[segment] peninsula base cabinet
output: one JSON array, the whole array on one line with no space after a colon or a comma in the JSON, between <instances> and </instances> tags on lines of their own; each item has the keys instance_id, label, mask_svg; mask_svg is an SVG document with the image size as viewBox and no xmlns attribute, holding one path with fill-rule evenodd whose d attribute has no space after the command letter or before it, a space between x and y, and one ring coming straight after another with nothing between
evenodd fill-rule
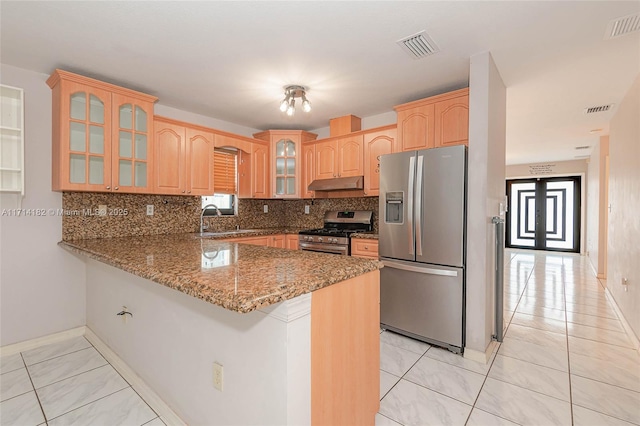
<instances>
[{"instance_id":1,"label":"peninsula base cabinet","mask_svg":"<svg viewBox=\"0 0 640 426\"><path fill-rule=\"evenodd\" d=\"M91 259L86 259L87 283L87 338L97 346L108 342L110 348L188 424L224 425L237 424L317 425L373 425L379 406L379 271L375 271L248 313L234 312ZM125 325L113 315L122 308L123 301L133 309L134 318ZM213 388L213 363L223 366L223 392ZM238 289L239 294L247 293L248 289Z\"/></svg>"}]
</instances>

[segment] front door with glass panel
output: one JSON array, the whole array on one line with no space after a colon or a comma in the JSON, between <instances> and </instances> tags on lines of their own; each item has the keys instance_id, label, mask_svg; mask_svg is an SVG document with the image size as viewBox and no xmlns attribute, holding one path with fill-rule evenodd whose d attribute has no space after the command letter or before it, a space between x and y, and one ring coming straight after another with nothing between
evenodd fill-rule
<instances>
[{"instance_id":1,"label":"front door with glass panel","mask_svg":"<svg viewBox=\"0 0 640 426\"><path fill-rule=\"evenodd\" d=\"M506 246L513 248L527 248L541 250L579 252L580 248L580 177L558 177L507 181L507 193L509 200L509 210L507 214L506 241Z\"/></svg>"}]
</instances>

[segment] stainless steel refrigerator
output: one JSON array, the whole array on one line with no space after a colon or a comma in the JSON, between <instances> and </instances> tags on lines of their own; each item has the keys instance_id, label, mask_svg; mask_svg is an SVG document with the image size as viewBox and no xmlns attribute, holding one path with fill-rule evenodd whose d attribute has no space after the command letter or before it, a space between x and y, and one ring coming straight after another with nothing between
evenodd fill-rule
<instances>
[{"instance_id":1,"label":"stainless steel refrigerator","mask_svg":"<svg viewBox=\"0 0 640 426\"><path fill-rule=\"evenodd\" d=\"M380 161L380 196L379 255L385 267L381 269L381 327L443 347L457 353L461 353L464 346L466 219L466 183L467 177L466 146L456 146L383 155Z\"/></svg>"}]
</instances>

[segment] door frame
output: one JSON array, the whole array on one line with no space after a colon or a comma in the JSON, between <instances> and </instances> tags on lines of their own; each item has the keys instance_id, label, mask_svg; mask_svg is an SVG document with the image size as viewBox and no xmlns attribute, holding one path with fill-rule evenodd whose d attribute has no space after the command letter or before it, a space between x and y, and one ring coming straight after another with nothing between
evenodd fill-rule
<instances>
[{"instance_id":1,"label":"door frame","mask_svg":"<svg viewBox=\"0 0 640 426\"><path fill-rule=\"evenodd\" d=\"M584 173L576 173L575 174L548 176L531 176L523 178L514 177L506 178L505 183L507 206L509 206L510 200L510 188L512 183L536 183L541 180L552 182L555 181L564 181L571 180L578 183L579 190L574 190L574 226L573 244L574 249L549 248L541 248L521 246L513 246L509 244L511 233L511 212L508 210L505 218L505 246L509 248L535 250L539 250L582 254L585 239L584 234L585 229L584 224L584 205L585 187ZM546 240L542 235L539 229L535 237L535 246L539 245L540 241ZM536 198L539 198L540 189L536 186ZM546 235L546 211L543 226Z\"/></svg>"}]
</instances>

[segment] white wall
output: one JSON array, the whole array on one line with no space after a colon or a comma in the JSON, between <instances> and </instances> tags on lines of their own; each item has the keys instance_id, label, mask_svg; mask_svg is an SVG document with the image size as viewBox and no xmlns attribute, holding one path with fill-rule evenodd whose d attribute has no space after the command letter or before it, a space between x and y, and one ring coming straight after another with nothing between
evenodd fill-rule
<instances>
[{"instance_id":1,"label":"white wall","mask_svg":"<svg viewBox=\"0 0 640 426\"><path fill-rule=\"evenodd\" d=\"M56 245L61 239L62 218L58 216L24 216L16 217L1 215L0 220L0 346L6 345L85 325L85 263ZM0 80L2 84L23 88L25 99L25 195L22 204L22 209L61 209L61 193L51 192L51 153L52 111L51 91L45 82L49 76L5 65L0 65ZM2 209L15 208L13 197L4 194L1 198Z\"/></svg>"},{"instance_id":2,"label":"white wall","mask_svg":"<svg viewBox=\"0 0 640 426\"><path fill-rule=\"evenodd\" d=\"M155 104L154 113L153 114L187 122L228 132L248 137L253 137L253 134L261 131L264 129L255 129L248 127L197 114L167 106L162 103L162 99L161 99Z\"/></svg>"},{"instance_id":3,"label":"white wall","mask_svg":"<svg viewBox=\"0 0 640 426\"><path fill-rule=\"evenodd\" d=\"M607 237L608 217L608 179L609 135L600 137L592 152L588 163L587 186L587 200L586 204L587 214L587 237L586 250L592 266L595 270L599 278L606 278Z\"/></svg>"},{"instance_id":4,"label":"white wall","mask_svg":"<svg viewBox=\"0 0 640 426\"><path fill-rule=\"evenodd\" d=\"M310 423L311 408L311 297L306 295L254 312L243 314L228 310L96 261L88 259L87 264L87 326L154 390L189 425L302 425ZM220 363L224 367L222 393L213 387L213 362ZM133 315L125 324L117 314L124 304ZM278 309L296 305L295 312Z\"/></svg>"},{"instance_id":5,"label":"white wall","mask_svg":"<svg viewBox=\"0 0 640 426\"><path fill-rule=\"evenodd\" d=\"M588 168L586 160L573 160L569 161L563 161L540 163L534 163L510 165L506 165L506 178L511 179L540 177L569 176L574 176L586 173Z\"/></svg>"},{"instance_id":6,"label":"white wall","mask_svg":"<svg viewBox=\"0 0 640 426\"><path fill-rule=\"evenodd\" d=\"M586 205L587 214L586 253L597 273L599 273L598 268L599 244L599 226L600 216L599 212L600 194L600 170L601 166L600 161L600 143L597 143L593 148L588 166L587 179L587 196L583 205Z\"/></svg>"},{"instance_id":7,"label":"white wall","mask_svg":"<svg viewBox=\"0 0 640 426\"><path fill-rule=\"evenodd\" d=\"M470 70L469 128L470 132L468 158L467 262L466 351L484 353L489 346L493 332L494 315L493 300L494 278L494 226L491 222L492 217L500 214L500 204L504 199L505 181L506 107L506 89L490 53L486 52L471 57Z\"/></svg>"},{"instance_id":8,"label":"white wall","mask_svg":"<svg viewBox=\"0 0 640 426\"><path fill-rule=\"evenodd\" d=\"M608 220L607 286L636 336L640 336L640 119L640 74L620 104L610 124L609 155L609 203L611 207ZM623 278L627 278L629 283L627 292L621 282Z\"/></svg>"}]
</instances>

